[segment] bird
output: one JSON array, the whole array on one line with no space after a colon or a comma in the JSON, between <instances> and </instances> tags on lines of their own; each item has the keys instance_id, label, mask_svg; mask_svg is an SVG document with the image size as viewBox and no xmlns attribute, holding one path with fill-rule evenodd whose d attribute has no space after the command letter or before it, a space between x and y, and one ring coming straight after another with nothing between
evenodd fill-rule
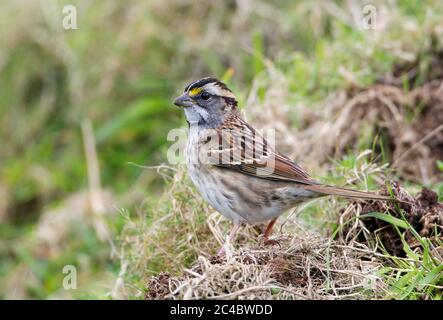
<instances>
[{"instance_id":1,"label":"bird","mask_svg":"<svg viewBox=\"0 0 443 320\"><path fill-rule=\"evenodd\" d=\"M276 151L260 133L244 119L240 111L237 98L225 83L213 77L205 77L187 85L182 94L175 99L173 104L183 109L189 129L185 154L188 173L193 183L205 201L226 218L233 221L233 226L228 236L228 241L234 241L237 233L242 224L255 224L267 222L267 226L262 236L265 244L273 244L269 238L277 218L288 210L308 200L329 195L351 198L390 201L391 197L368 192L327 185L315 180L303 169L288 157ZM222 257L225 253L224 245L217 254Z\"/></svg>"}]
</instances>

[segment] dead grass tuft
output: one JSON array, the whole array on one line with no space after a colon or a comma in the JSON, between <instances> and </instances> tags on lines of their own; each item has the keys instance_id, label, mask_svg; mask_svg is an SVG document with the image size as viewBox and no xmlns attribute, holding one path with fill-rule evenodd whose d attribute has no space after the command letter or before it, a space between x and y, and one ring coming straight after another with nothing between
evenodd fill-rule
<instances>
[{"instance_id":1,"label":"dead grass tuft","mask_svg":"<svg viewBox=\"0 0 443 320\"><path fill-rule=\"evenodd\" d=\"M200 255L194 265L190 269L185 269L182 275L174 277L165 276L163 273L151 278L148 287L147 298L164 299L335 299L364 298L367 291L380 285L376 273L381 264L370 250L361 245L360 247L344 246L334 241L330 241L317 235L310 235L306 237L282 235L278 237L280 245L269 248L256 245L245 246L235 250L231 245L227 251L227 261L220 263L215 263L206 257Z\"/></svg>"},{"instance_id":2,"label":"dead grass tuft","mask_svg":"<svg viewBox=\"0 0 443 320\"><path fill-rule=\"evenodd\" d=\"M443 240L443 204L438 202L438 197L436 193L431 190L425 188L414 197L398 184L394 182L392 190L396 198L406 202L402 203L393 203L377 201L353 201L345 208L340 211L339 224L342 228L337 237L344 243L351 243L356 241L364 244L376 248L378 244L376 238L380 239L383 246L389 254L399 257L405 257L406 253L404 247L401 236L394 225L383 220L372 217L364 216L370 213L384 213L399 219L405 218L412 228L422 237L426 237L432 241L438 246L437 239ZM420 243L409 229L404 233L405 240L409 246L413 249L420 247ZM384 194L388 194L385 189Z\"/></svg>"}]
</instances>

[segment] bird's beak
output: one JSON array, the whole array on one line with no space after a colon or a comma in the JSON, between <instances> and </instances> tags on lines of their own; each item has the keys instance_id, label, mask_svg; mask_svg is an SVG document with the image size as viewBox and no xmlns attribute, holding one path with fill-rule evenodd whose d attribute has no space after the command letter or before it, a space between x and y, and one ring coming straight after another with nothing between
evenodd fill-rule
<instances>
[{"instance_id":1,"label":"bird's beak","mask_svg":"<svg viewBox=\"0 0 443 320\"><path fill-rule=\"evenodd\" d=\"M190 107L193 105L193 101L187 94L183 94L175 99L174 102L175 105L181 107Z\"/></svg>"}]
</instances>

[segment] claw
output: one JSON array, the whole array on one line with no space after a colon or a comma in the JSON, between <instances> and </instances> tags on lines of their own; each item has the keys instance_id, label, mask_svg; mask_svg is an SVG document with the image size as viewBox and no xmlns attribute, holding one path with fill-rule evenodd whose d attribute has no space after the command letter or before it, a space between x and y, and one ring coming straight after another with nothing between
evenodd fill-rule
<instances>
[{"instance_id":1,"label":"claw","mask_svg":"<svg viewBox=\"0 0 443 320\"><path fill-rule=\"evenodd\" d=\"M259 242L262 242L265 246L269 245L273 245L278 244L280 247L280 243L276 240L273 240L269 239L269 235L272 233L272 229L277 219L275 218L269 222L269 223L263 235L262 241Z\"/></svg>"},{"instance_id":2,"label":"claw","mask_svg":"<svg viewBox=\"0 0 443 320\"><path fill-rule=\"evenodd\" d=\"M275 239L269 239L267 238L263 240L263 245L268 246L279 245L277 246L281 247L281 245L279 241Z\"/></svg>"}]
</instances>

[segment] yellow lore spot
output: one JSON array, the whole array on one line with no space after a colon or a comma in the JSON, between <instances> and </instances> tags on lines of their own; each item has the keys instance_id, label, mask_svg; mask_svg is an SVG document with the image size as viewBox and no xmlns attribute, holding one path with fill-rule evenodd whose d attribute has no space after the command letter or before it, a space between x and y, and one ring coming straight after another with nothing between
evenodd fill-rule
<instances>
[{"instance_id":1,"label":"yellow lore spot","mask_svg":"<svg viewBox=\"0 0 443 320\"><path fill-rule=\"evenodd\" d=\"M194 96L198 95L201 91L202 92L203 89L201 88L194 88L190 90L189 93L190 96Z\"/></svg>"}]
</instances>

